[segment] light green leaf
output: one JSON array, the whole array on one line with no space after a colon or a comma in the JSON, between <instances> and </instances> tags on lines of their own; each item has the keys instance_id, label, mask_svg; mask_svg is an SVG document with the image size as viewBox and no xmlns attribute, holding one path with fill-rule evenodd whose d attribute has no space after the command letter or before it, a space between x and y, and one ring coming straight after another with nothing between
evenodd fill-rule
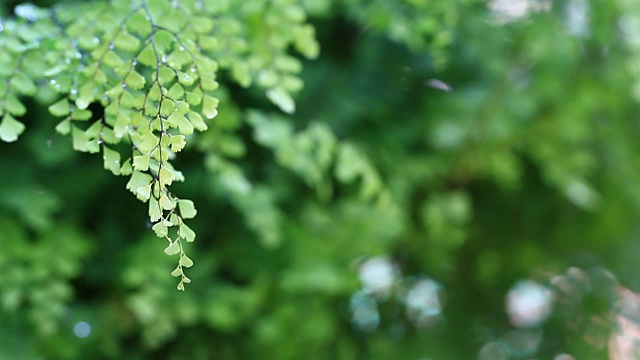
<instances>
[{"instance_id":1,"label":"light green leaf","mask_svg":"<svg viewBox=\"0 0 640 360\"><path fill-rule=\"evenodd\" d=\"M26 112L26 108L24 105L16 96L12 95L8 95L5 99L5 107L7 111L8 112L15 116L21 116L25 114Z\"/></svg>"},{"instance_id":2,"label":"light green leaf","mask_svg":"<svg viewBox=\"0 0 640 360\"><path fill-rule=\"evenodd\" d=\"M53 104L48 107L49 112L54 116L60 117L68 115L70 112L70 106L69 102L67 98L64 98Z\"/></svg>"},{"instance_id":3,"label":"light green leaf","mask_svg":"<svg viewBox=\"0 0 640 360\"><path fill-rule=\"evenodd\" d=\"M128 175L132 174L133 170L130 159L127 159L123 164L120 170L121 175Z\"/></svg>"},{"instance_id":4,"label":"light green leaf","mask_svg":"<svg viewBox=\"0 0 640 360\"><path fill-rule=\"evenodd\" d=\"M122 84L117 84L119 85L114 86L110 89L104 92L111 100L116 100L120 95L124 89L122 88ZM116 102L112 102L111 104L104 109L105 114L109 108L113 108L114 105L117 109L120 106L120 104ZM114 112L111 113L115 115L118 111L117 110Z\"/></svg>"},{"instance_id":5,"label":"light green leaf","mask_svg":"<svg viewBox=\"0 0 640 360\"><path fill-rule=\"evenodd\" d=\"M180 199L182 200L178 200L178 204L180 212L181 215L183 219L188 219L193 218L197 215L197 210L195 208L193 201L184 199Z\"/></svg>"},{"instance_id":6,"label":"light green leaf","mask_svg":"<svg viewBox=\"0 0 640 360\"><path fill-rule=\"evenodd\" d=\"M176 72L170 68L166 67L161 67L158 71L158 81L164 86L168 86L174 79L176 75Z\"/></svg>"},{"instance_id":7,"label":"light green leaf","mask_svg":"<svg viewBox=\"0 0 640 360\"><path fill-rule=\"evenodd\" d=\"M113 51L110 50L106 52L102 58L102 62L106 65L111 68L116 68L122 66L124 63L122 59Z\"/></svg>"},{"instance_id":8,"label":"light green leaf","mask_svg":"<svg viewBox=\"0 0 640 360\"><path fill-rule=\"evenodd\" d=\"M184 96L185 92L183 86L178 83L175 83L169 90L167 94L167 96L173 99L180 99Z\"/></svg>"},{"instance_id":9,"label":"light green leaf","mask_svg":"<svg viewBox=\"0 0 640 360\"><path fill-rule=\"evenodd\" d=\"M103 153L104 167L109 170L115 175L120 175L120 169L121 165L120 160L120 154L117 152L111 149L106 146L103 146Z\"/></svg>"},{"instance_id":10,"label":"light green leaf","mask_svg":"<svg viewBox=\"0 0 640 360\"><path fill-rule=\"evenodd\" d=\"M187 102L178 100L177 102L176 100L176 107L179 112L184 115L187 114L190 108L189 104Z\"/></svg>"},{"instance_id":11,"label":"light green leaf","mask_svg":"<svg viewBox=\"0 0 640 360\"><path fill-rule=\"evenodd\" d=\"M162 223L163 222L158 222L152 226L152 230L155 232L158 237L166 237L168 234L168 230L167 226Z\"/></svg>"},{"instance_id":12,"label":"light green leaf","mask_svg":"<svg viewBox=\"0 0 640 360\"><path fill-rule=\"evenodd\" d=\"M125 84L130 88L138 90L144 88L144 86L146 82L145 78L142 75L135 71L131 71L127 76L125 79Z\"/></svg>"},{"instance_id":13,"label":"light green leaf","mask_svg":"<svg viewBox=\"0 0 640 360\"><path fill-rule=\"evenodd\" d=\"M150 199L152 185L150 184L145 186L137 188L136 193L137 197L142 201L146 201Z\"/></svg>"},{"instance_id":14,"label":"light green leaf","mask_svg":"<svg viewBox=\"0 0 640 360\"><path fill-rule=\"evenodd\" d=\"M165 210L170 210L174 208L174 205L172 201L167 196L163 194L160 198L159 201L160 206Z\"/></svg>"},{"instance_id":15,"label":"light green leaf","mask_svg":"<svg viewBox=\"0 0 640 360\"><path fill-rule=\"evenodd\" d=\"M165 167L162 167L159 172L158 176L159 180L162 185L167 186L171 185L175 178L172 172Z\"/></svg>"},{"instance_id":16,"label":"light green leaf","mask_svg":"<svg viewBox=\"0 0 640 360\"><path fill-rule=\"evenodd\" d=\"M295 46L297 50L303 54L306 58L311 59L317 58L320 51L320 47L318 43L315 39L315 28L311 25L304 25L298 32L295 41Z\"/></svg>"},{"instance_id":17,"label":"light green leaf","mask_svg":"<svg viewBox=\"0 0 640 360\"><path fill-rule=\"evenodd\" d=\"M180 71L177 72L178 76L178 79L179 83L186 86L190 86L194 83L197 78L196 74L192 73L187 73Z\"/></svg>"},{"instance_id":18,"label":"light green leaf","mask_svg":"<svg viewBox=\"0 0 640 360\"><path fill-rule=\"evenodd\" d=\"M132 193L137 195L139 188L144 187L151 184L153 180L152 176L148 174L137 171L133 171L129 181L126 185L126 188L132 192ZM146 199L138 197L141 201L145 201L149 198L147 195Z\"/></svg>"},{"instance_id":19,"label":"light green leaf","mask_svg":"<svg viewBox=\"0 0 640 360\"><path fill-rule=\"evenodd\" d=\"M149 168L150 157L148 153L146 154L141 155L137 156L134 156L133 161L133 168L138 171L147 171Z\"/></svg>"},{"instance_id":20,"label":"light green leaf","mask_svg":"<svg viewBox=\"0 0 640 360\"><path fill-rule=\"evenodd\" d=\"M155 69L158 65L158 59L156 58L156 54L151 45L149 45L146 47L138 54L137 58L140 63Z\"/></svg>"},{"instance_id":21,"label":"light green leaf","mask_svg":"<svg viewBox=\"0 0 640 360\"><path fill-rule=\"evenodd\" d=\"M83 121L88 120L92 117L92 113L91 110L85 109L75 109L71 114L71 119L74 120Z\"/></svg>"},{"instance_id":22,"label":"light green leaf","mask_svg":"<svg viewBox=\"0 0 640 360\"><path fill-rule=\"evenodd\" d=\"M139 129L140 133L135 134L137 135L134 139L134 144L138 150L142 153L149 153L158 146L159 142L159 138L149 131L143 131L142 128Z\"/></svg>"},{"instance_id":23,"label":"light green leaf","mask_svg":"<svg viewBox=\"0 0 640 360\"><path fill-rule=\"evenodd\" d=\"M181 266L179 266L171 272L171 275L175 277L178 277L184 275L183 271Z\"/></svg>"},{"instance_id":24,"label":"light green leaf","mask_svg":"<svg viewBox=\"0 0 640 360\"><path fill-rule=\"evenodd\" d=\"M205 50L216 50L218 46L218 41L215 37L211 36L203 35L198 38L199 43L201 48Z\"/></svg>"},{"instance_id":25,"label":"light green leaf","mask_svg":"<svg viewBox=\"0 0 640 360\"><path fill-rule=\"evenodd\" d=\"M59 133L63 135L68 135L71 130L71 121L68 119L66 119L57 124L56 128L55 126L55 130Z\"/></svg>"},{"instance_id":26,"label":"light green leaf","mask_svg":"<svg viewBox=\"0 0 640 360\"><path fill-rule=\"evenodd\" d=\"M219 86L219 85L217 81L216 82L213 76L209 75L210 76L203 76L200 81L200 84L203 90L208 91L212 91L216 90Z\"/></svg>"},{"instance_id":27,"label":"light green leaf","mask_svg":"<svg viewBox=\"0 0 640 360\"><path fill-rule=\"evenodd\" d=\"M168 255L174 255L179 253L180 251L180 247L178 242L177 241L173 241L168 247L164 249L164 252Z\"/></svg>"},{"instance_id":28,"label":"light green leaf","mask_svg":"<svg viewBox=\"0 0 640 360\"><path fill-rule=\"evenodd\" d=\"M16 141L19 135L25 130L25 125L13 118L10 114L6 113L0 123L0 139L6 142L11 142Z\"/></svg>"},{"instance_id":29,"label":"light green leaf","mask_svg":"<svg viewBox=\"0 0 640 360\"><path fill-rule=\"evenodd\" d=\"M137 109L141 109L144 103L144 99L143 98L141 102L140 99L135 97L128 91L123 91L122 95L120 98L120 105L126 108Z\"/></svg>"},{"instance_id":30,"label":"light green leaf","mask_svg":"<svg viewBox=\"0 0 640 360\"><path fill-rule=\"evenodd\" d=\"M183 223L179 228L180 236L186 240L188 242L192 242L195 240L196 234L193 230Z\"/></svg>"},{"instance_id":31,"label":"light green leaf","mask_svg":"<svg viewBox=\"0 0 640 360\"><path fill-rule=\"evenodd\" d=\"M276 105L284 112L288 114L293 114L295 111L295 103L293 99L289 94L289 93L282 88L279 87L268 90L265 95Z\"/></svg>"},{"instance_id":32,"label":"light green leaf","mask_svg":"<svg viewBox=\"0 0 640 360\"><path fill-rule=\"evenodd\" d=\"M162 147L166 147L170 146L171 142L171 135L167 135L162 135L161 138L160 146Z\"/></svg>"},{"instance_id":33,"label":"light green leaf","mask_svg":"<svg viewBox=\"0 0 640 360\"><path fill-rule=\"evenodd\" d=\"M191 24L194 30L195 31L199 34L207 34L213 29L214 23L212 19L208 17L202 16L195 16L191 18Z\"/></svg>"},{"instance_id":34,"label":"light green leaf","mask_svg":"<svg viewBox=\"0 0 640 360\"><path fill-rule=\"evenodd\" d=\"M188 135L192 134L194 129L193 126L186 117L178 112L175 112L167 119L169 126L178 127L181 134Z\"/></svg>"},{"instance_id":35,"label":"light green leaf","mask_svg":"<svg viewBox=\"0 0 640 360\"><path fill-rule=\"evenodd\" d=\"M149 90L147 94L147 99L149 100L156 101L160 100L162 96L162 92L160 86L156 84L154 84Z\"/></svg>"},{"instance_id":36,"label":"light green leaf","mask_svg":"<svg viewBox=\"0 0 640 360\"><path fill-rule=\"evenodd\" d=\"M185 64L189 63L191 59L189 54L183 47L179 47L171 53L168 57L167 62L170 67L177 69L181 69Z\"/></svg>"},{"instance_id":37,"label":"light green leaf","mask_svg":"<svg viewBox=\"0 0 640 360\"><path fill-rule=\"evenodd\" d=\"M201 131L205 131L208 128L206 124L202 118L198 113L193 111L189 111L189 120L197 130Z\"/></svg>"},{"instance_id":38,"label":"light green leaf","mask_svg":"<svg viewBox=\"0 0 640 360\"><path fill-rule=\"evenodd\" d=\"M21 72L19 72L11 79L11 83L12 87L19 91L21 93L27 95L34 95L37 91L37 87L33 81L25 74Z\"/></svg>"},{"instance_id":39,"label":"light green leaf","mask_svg":"<svg viewBox=\"0 0 640 360\"><path fill-rule=\"evenodd\" d=\"M166 98L162 100L160 107L160 115L164 117L166 117L174 113L176 106L174 101L170 99Z\"/></svg>"},{"instance_id":40,"label":"light green leaf","mask_svg":"<svg viewBox=\"0 0 640 360\"><path fill-rule=\"evenodd\" d=\"M143 13L139 12L130 17L126 24L127 29L132 32L137 34L143 37L147 37L151 33L152 29L150 21L146 17Z\"/></svg>"},{"instance_id":41,"label":"light green leaf","mask_svg":"<svg viewBox=\"0 0 640 360\"><path fill-rule=\"evenodd\" d=\"M84 152L88 152L87 144L90 140L86 133L80 129L74 126L72 126L72 142L73 148L74 150Z\"/></svg>"},{"instance_id":42,"label":"light green leaf","mask_svg":"<svg viewBox=\"0 0 640 360\"><path fill-rule=\"evenodd\" d=\"M114 133L117 138L121 138L125 136L128 132L128 127L131 123L131 119L124 113L126 112L120 111L116 117L116 121L113 127Z\"/></svg>"},{"instance_id":43,"label":"light green leaf","mask_svg":"<svg viewBox=\"0 0 640 360\"><path fill-rule=\"evenodd\" d=\"M186 255L182 255L180 258L179 263L181 266L189 268L189 267L193 266L193 261Z\"/></svg>"},{"instance_id":44,"label":"light green leaf","mask_svg":"<svg viewBox=\"0 0 640 360\"><path fill-rule=\"evenodd\" d=\"M165 51L171 47L175 43L175 39L173 35L169 32L164 30L156 31L152 39L154 43L156 48L160 51Z\"/></svg>"},{"instance_id":45,"label":"light green leaf","mask_svg":"<svg viewBox=\"0 0 640 360\"><path fill-rule=\"evenodd\" d=\"M151 152L151 154L156 161L163 163L169 160L169 153L166 149L160 148Z\"/></svg>"},{"instance_id":46,"label":"light green leaf","mask_svg":"<svg viewBox=\"0 0 640 360\"><path fill-rule=\"evenodd\" d=\"M185 137L186 136L180 135L173 135L175 136L171 136L170 141L171 139L171 150L174 152L178 152L182 150L186 144Z\"/></svg>"},{"instance_id":47,"label":"light green leaf","mask_svg":"<svg viewBox=\"0 0 640 360\"><path fill-rule=\"evenodd\" d=\"M195 89L197 90L193 92L187 92L186 95L186 100L190 105L195 106L199 105L202 100L202 95L201 91L199 92L195 92L199 89Z\"/></svg>"},{"instance_id":48,"label":"light green leaf","mask_svg":"<svg viewBox=\"0 0 640 360\"><path fill-rule=\"evenodd\" d=\"M86 109L93 101L95 96L93 84L89 82L84 85L79 89L78 96L76 100L76 107L80 109Z\"/></svg>"},{"instance_id":49,"label":"light green leaf","mask_svg":"<svg viewBox=\"0 0 640 360\"><path fill-rule=\"evenodd\" d=\"M159 205L158 201L153 197L149 198L149 203L148 214L151 222L155 222L159 221L162 217L162 210Z\"/></svg>"},{"instance_id":50,"label":"light green leaf","mask_svg":"<svg viewBox=\"0 0 640 360\"><path fill-rule=\"evenodd\" d=\"M202 101L202 112L204 116L208 119L212 119L216 117L218 113L217 108L219 101L217 98L212 97L208 95L205 95Z\"/></svg>"},{"instance_id":51,"label":"light green leaf","mask_svg":"<svg viewBox=\"0 0 640 360\"><path fill-rule=\"evenodd\" d=\"M116 48L119 49L131 52L134 52L138 50L140 45L140 40L135 36L125 31L120 31L118 35L113 39L113 43Z\"/></svg>"},{"instance_id":52,"label":"light green leaf","mask_svg":"<svg viewBox=\"0 0 640 360\"><path fill-rule=\"evenodd\" d=\"M232 75L235 80L243 87L248 87L251 83L251 75L248 66L246 62L235 62L232 67Z\"/></svg>"}]
</instances>

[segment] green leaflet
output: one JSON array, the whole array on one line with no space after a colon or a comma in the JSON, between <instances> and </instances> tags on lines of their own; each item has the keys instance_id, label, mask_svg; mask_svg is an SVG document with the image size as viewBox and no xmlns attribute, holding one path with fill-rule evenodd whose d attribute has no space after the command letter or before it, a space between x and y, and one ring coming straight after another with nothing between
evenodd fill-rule
<instances>
[{"instance_id":1,"label":"green leaflet","mask_svg":"<svg viewBox=\"0 0 640 360\"><path fill-rule=\"evenodd\" d=\"M180 265L188 268L189 267L193 266L193 262L188 256L184 255L183 254L180 258L179 263Z\"/></svg>"},{"instance_id":2,"label":"green leaflet","mask_svg":"<svg viewBox=\"0 0 640 360\"><path fill-rule=\"evenodd\" d=\"M120 175L120 170L121 166L120 159L120 154L117 152L111 149L106 146L103 146L103 155L104 167L109 170L115 175Z\"/></svg>"},{"instance_id":3,"label":"green leaflet","mask_svg":"<svg viewBox=\"0 0 640 360\"><path fill-rule=\"evenodd\" d=\"M6 111L11 114L15 116L21 116L25 114L26 112L26 108L24 105L16 96L12 95L8 95L5 99L5 101Z\"/></svg>"},{"instance_id":4,"label":"green leaflet","mask_svg":"<svg viewBox=\"0 0 640 360\"><path fill-rule=\"evenodd\" d=\"M294 101L287 91L280 87L276 87L267 91L266 94L267 97L284 112L288 114L291 114L295 112L295 105Z\"/></svg>"},{"instance_id":5,"label":"green leaflet","mask_svg":"<svg viewBox=\"0 0 640 360\"><path fill-rule=\"evenodd\" d=\"M140 40L136 37L132 35L125 31L121 31L113 40L113 43L116 48L119 49L131 52L137 51L140 45Z\"/></svg>"},{"instance_id":6,"label":"green leaflet","mask_svg":"<svg viewBox=\"0 0 640 360\"><path fill-rule=\"evenodd\" d=\"M38 89L35 84L24 72L18 72L11 80L11 86L21 93L27 95L34 95Z\"/></svg>"},{"instance_id":7,"label":"green leaflet","mask_svg":"<svg viewBox=\"0 0 640 360\"><path fill-rule=\"evenodd\" d=\"M187 242L192 242L195 240L196 234L194 231L185 224L181 224L179 228L180 237L184 238Z\"/></svg>"},{"instance_id":8,"label":"green leaflet","mask_svg":"<svg viewBox=\"0 0 640 360\"><path fill-rule=\"evenodd\" d=\"M180 247L178 242L176 241L175 241L170 244L164 251L167 255L174 255L179 253L180 251ZM180 273L182 273L181 270Z\"/></svg>"},{"instance_id":9,"label":"green leaflet","mask_svg":"<svg viewBox=\"0 0 640 360\"><path fill-rule=\"evenodd\" d=\"M139 90L143 88L146 82L145 78L142 75L135 71L131 71L126 77L124 83L129 87L136 90Z\"/></svg>"},{"instance_id":10,"label":"green leaflet","mask_svg":"<svg viewBox=\"0 0 640 360\"><path fill-rule=\"evenodd\" d=\"M150 157L148 153L142 155L134 156L133 161L133 166L134 170L139 171L147 171L149 168Z\"/></svg>"},{"instance_id":11,"label":"green leaflet","mask_svg":"<svg viewBox=\"0 0 640 360\"><path fill-rule=\"evenodd\" d=\"M173 173L165 167L162 167L159 172L158 174L158 178L161 184L165 186L169 186L175 179L175 177Z\"/></svg>"},{"instance_id":12,"label":"green leaflet","mask_svg":"<svg viewBox=\"0 0 640 360\"><path fill-rule=\"evenodd\" d=\"M138 193L138 189L151 185L153 178L148 174L138 171L133 171L129 181L126 185L127 190L128 189L140 199L140 200L145 201L149 199L149 194L145 197L141 198Z\"/></svg>"},{"instance_id":13,"label":"green leaflet","mask_svg":"<svg viewBox=\"0 0 640 360\"><path fill-rule=\"evenodd\" d=\"M0 139L6 142L12 142L17 140L19 135L25 130L25 125L15 119L8 113L6 113L0 122Z\"/></svg>"},{"instance_id":14,"label":"green leaflet","mask_svg":"<svg viewBox=\"0 0 640 360\"><path fill-rule=\"evenodd\" d=\"M197 212L194 205L193 201L189 200L182 200L182 199L178 201L178 205L182 218L187 219L193 218L196 216Z\"/></svg>"}]
</instances>

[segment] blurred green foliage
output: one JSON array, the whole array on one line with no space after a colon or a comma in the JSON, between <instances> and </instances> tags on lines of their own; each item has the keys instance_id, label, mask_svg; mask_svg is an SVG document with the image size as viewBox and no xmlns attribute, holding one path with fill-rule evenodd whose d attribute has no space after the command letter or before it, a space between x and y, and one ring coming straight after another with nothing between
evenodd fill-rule
<instances>
[{"instance_id":1,"label":"blurred green foliage","mask_svg":"<svg viewBox=\"0 0 640 360\"><path fill-rule=\"evenodd\" d=\"M629 0L496 1L378 0L142 1L80 2L39 1L38 7L7 2L0 8L0 103L3 116L0 147L0 358L15 359L248 359L547 359L565 352L577 358L606 358L620 286L640 291L636 261L640 207L640 127L638 122L640 10ZM124 84L147 97L152 91L150 71L119 73L118 61L139 61L152 69L155 57L145 57L145 12L128 17L130 6L164 18L158 26L203 54L194 64L204 64L220 87L194 85L177 72L164 74L172 105L156 109L164 119L177 112L179 97L201 113L206 131L192 134L197 118L174 128L179 144L166 144L173 175L184 175L185 182L171 184L171 209L186 219L196 214L183 199L192 199L198 211L182 239L196 241L185 245L193 262L186 292L175 291L175 259L166 255L157 222L149 220L147 205L136 200L142 186L127 187L128 178L111 176L125 172L119 159L160 180L159 170L149 170L150 154L130 148L137 140L101 144L83 120L113 132L119 125L108 121L114 88L100 85L102 79L79 76L76 68L97 62L91 43L112 38L115 49L105 46L104 84ZM522 290L527 278L552 292L553 309L537 322L518 322L505 308L505 296ZM193 60L182 58L171 39L160 39L171 52L166 68L176 69ZM86 100L76 81L96 85ZM65 126L76 126L84 135L65 136ZM109 33L123 23L128 36ZM137 107L118 100L132 117ZM69 117L62 129L53 115ZM200 104L211 90L209 105Z\"/></svg>"}]
</instances>

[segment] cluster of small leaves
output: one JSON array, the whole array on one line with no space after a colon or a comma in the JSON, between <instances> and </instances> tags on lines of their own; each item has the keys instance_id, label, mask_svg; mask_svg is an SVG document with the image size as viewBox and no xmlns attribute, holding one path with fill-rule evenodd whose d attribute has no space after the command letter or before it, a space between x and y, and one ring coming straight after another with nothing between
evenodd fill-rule
<instances>
[{"instance_id":1,"label":"cluster of small leaves","mask_svg":"<svg viewBox=\"0 0 640 360\"><path fill-rule=\"evenodd\" d=\"M0 217L0 225L3 230L3 250L0 254L0 264L4 273L0 280L0 308L8 312L13 312L28 306L30 321L35 324L38 331L44 334L52 334L59 325L58 320L65 315L66 304L72 297L73 291L69 281L81 271L81 260L86 257L89 243L85 237L68 224L58 224L41 233L34 239L30 239L25 229L8 217Z\"/></svg>"},{"instance_id":2,"label":"cluster of small leaves","mask_svg":"<svg viewBox=\"0 0 640 360\"><path fill-rule=\"evenodd\" d=\"M15 118L26 114L27 108L20 97L37 95L38 87L35 80L42 79L41 73L46 65L41 55L43 47L48 48L51 44L47 42L42 43L41 39L45 38L52 30L52 23L45 21L37 21L47 13L27 5L21 5L15 10L22 21L0 21L0 75L0 140L7 142L15 141L25 129L25 125ZM33 22L32 26L27 26L26 21Z\"/></svg>"},{"instance_id":3,"label":"cluster of small leaves","mask_svg":"<svg viewBox=\"0 0 640 360\"><path fill-rule=\"evenodd\" d=\"M343 183L349 183L361 179L360 191L362 199L371 199L382 192L382 182L377 172L362 153L354 146L346 142L340 142L327 126L321 123L313 123L303 131L295 132L291 123L282 118L254 111L247 114L248 122L254 127L254 137L257 143L273 150L278 164L289 169L300 176L311 186L315 187L320 197L325 198L331 195L331 183L327 177L332 167L335 167L334 173L336 178Z\"/></svg>"},{"instance_id":4,"label":"cluster of small leaves","mask_svg":"<svg viewBox=\"0 0 640 360\"><path fill-rule=\"evenodd\" d=\"M217 114L218 100L211 94L219 86L215 80L216 62L203 53L199 38L211 30L212 20L189 21L198 11L195 4L179 7L163 1L114 1L94 9L95 15L76 22L76 9L62 8L54 14L64 29L69 46L76 48L79 65L70 60L49 70L47 76L72 79L67 96L49 107L51 114L65 118L55 129L64 134L71 133L75 150L92 153L103 152L104 167L116 175L131 175L126 187L141 200L149 203L149 218L158 237L166 238L169 244L165 250L168 255L179 254L179 264L172 274L180 279L177 289L184 290L184 284L190 282L182 268L193 266L193 262L185 253L182 241L193 242L196 234L183 220L195 217L196 212L193 201L179 198L167 188L175 181L185 180L182 173L176 170L169 161L186 146L186 137L197 131L207 130L205 119L213 119ZM89 109L94 101L104 106L104 116L83 129L80 123L96 117ZM123 160L117 146L124 140L131 145L131 153Z\"/></svg>"},{"instance_id":5,"label":"cluster of small leaves","mask_svg":"<svg viewBox=\"0 0 640 360\"><path fill-rule=\"evenodd\" d=\"M318 56L318 48L312 27L305 23L305 12L295 1L183 1L145 0L133 1L116 1L63 5L46 10L30 5L21 5L16 10L18 19L3 21L0 42L8 51L0 55L0 116L0 139L14 142L26 126L14 118L25 114L26 108L19 97L35 95L40 86L63 96L48 107L52 115L64 118L55 128L60 134L71 134L74 150L102 154L104 167L116 175L131 176L126 188L149 205L149 216L155 233L169 241L165 253L172 255L179 254L179 266L171 273L180 279L179 290L189 281L182 269L194 263L185 253L182 241L193 242L196 234L183 221L197 215L193 202L176 196L168 188L173 182L185 180L183 174L174 168L171 161L186 145L191 133L208 129L207 121L217 116L218 99L212 94L219 86L216 80L218 65L229 70L236 81L245 87L255 83L266 91L266 96L284 111L290 113L295 109L291 93L301 89L302 83L296 75L301 69L301 62L287 53L291 45L308 57Z\"/></svg>"}]
</instances>

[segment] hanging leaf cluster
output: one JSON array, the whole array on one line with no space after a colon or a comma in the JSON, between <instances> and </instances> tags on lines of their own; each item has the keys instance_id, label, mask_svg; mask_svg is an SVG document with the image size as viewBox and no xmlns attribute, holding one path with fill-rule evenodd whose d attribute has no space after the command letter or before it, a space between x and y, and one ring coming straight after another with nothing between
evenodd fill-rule
<instances>
[{"instance_id":1,"label":"hanging leaf cluster","mask_svg":"<svg viewBox=\"0 0 640 360\"><path fill-rule=\"evenodd\" d=\"M255 82L276 105L286 112L294 112L294 103L290 93L300 90L302 84L295 74L301 70L300 61L286 53L291 44L309 58L318 54L312 26L304 23L304 12L291 1L257 1L249 3L217 1L114 0L116 1L66 4L45 10L28 4L16 7L17 18L1 22L0 45L4 50L0 55L0 139L7 142L16 141L26 128L18 118L26 113L25 97L38 96L51 102L48 108L51 114L61 119L55 128L58 133L71 136L74 149L81 152L101 153L105 168L115 175L130 177L126 187L140 200L148 203L148 216L155 234L167 240L166 255L179 255L178 267L171 274L179 279L178 289L184 290L184 284L190 282L184 271L194 263L185 253L184 242L193 242L197 234L184 222L198 214L194 203L173 193L170 188L173 182L185 180L183 175L171 162L185 147L194 133L206 130L218 113L216 73L221 68L228 69L239 84L248 86Z\"/></svg>"}]
</instances>

